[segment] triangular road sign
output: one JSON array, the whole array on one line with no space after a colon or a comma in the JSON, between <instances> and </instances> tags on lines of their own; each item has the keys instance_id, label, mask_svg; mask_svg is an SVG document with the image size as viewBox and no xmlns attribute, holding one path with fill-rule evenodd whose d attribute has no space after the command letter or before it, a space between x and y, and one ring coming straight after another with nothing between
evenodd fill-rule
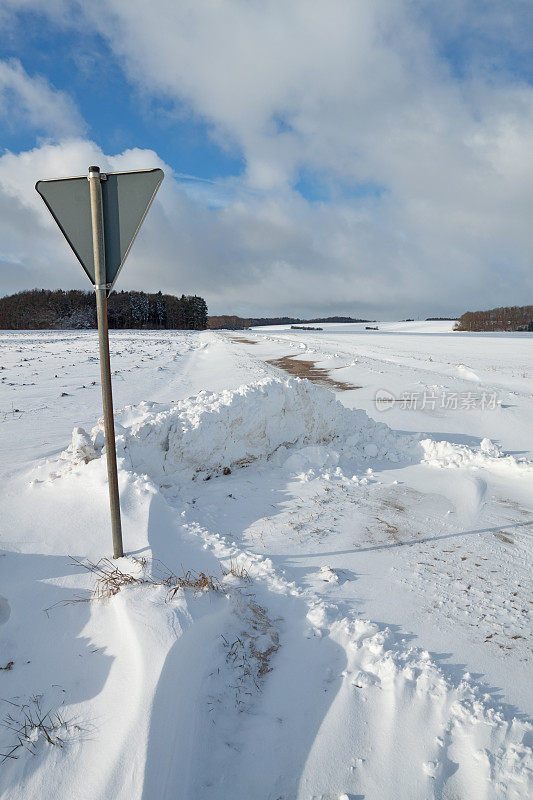
<instances>
[{"instance_id":1,"label":"triangular road sign","mask_svg":"<svg viewBox=\"0 0 533 800\"><path fill-rule=\"evenodd\" d=\"M106 282L110 291L115 282L164 176L162 169L152 169L139 171L110 173L101 173L101 179L105 248ZM95 281L89 181L87 176L38 181L35 188L44 201L93 285Z\"/></svg>"}]
</instances>

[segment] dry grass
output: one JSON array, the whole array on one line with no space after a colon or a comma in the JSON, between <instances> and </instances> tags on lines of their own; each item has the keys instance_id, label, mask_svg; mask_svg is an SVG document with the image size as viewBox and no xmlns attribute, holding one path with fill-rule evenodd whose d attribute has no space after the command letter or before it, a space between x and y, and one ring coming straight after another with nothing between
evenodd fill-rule
<instances>
[{"instance_id":1,"label":"dry grass","mask_svg":"<svg viewBox=\"0 0 533 800\"><path fill-rule=\"evenodd\" d=\"M230 337L232 340L238 343L250 344L254 345L257 344L257 341L244 338L240 337Z\"/></svg>"},{"instance_id":2,"label":"dry grass","mask_svg":"<svg viewBox=\"0 0 533 800\"><path fill-rule=\"evenodd\" d=\"M76 603L84 603L94 600L107 599L115 595L123 588L129 586L161 586L167 588L167 601L172 600L180 590L190 589L199 594L209 591L227 593L229 587L224 586L222 582L224 577L230 574L247 583L250 579L249 574L244 566L231 559L229 569L221 566L222 577L218 578L207 570L198 572L192 569L186 570L181 564L181 573L174 572L158 559L135 558L130 555L129 559L136 568L136 572L124 572L116 562L108 558L103 558L96 562L81 560L71 556L71 563L94 575L96 579L92 592L84 595L74 595L69 599L60 601L43 610L47 614L58 606L70 605ZM11 669L12 662L5 667L0 669Z\"/></svg>"},{"instance_id":3,"label":"dry grass","mask_svg":"<svg viewBox=\"0 0 533 800\"><path fill-rule=\"evenodd\" d=\"M338 391L344 391L357 389L361 387L332 378L326 369L316 367L316 362L312 360L304 360L298 359L297 355L293 354L279 358L265 361L269 364L288 373L293 376L307 379L316 384L332 388Z\"/></svg>"},{"instance_id":4,"label":"dry grass","mask_svg":"<svg viewBox=\"0 0 533 800\"><path fill-rule=\"evenodd\" d=\"M232 666L235 671L235 683L229 686L235 690L235 701L237 708L243 712L246 708L246 697L252 696L252 689L261 691L265 676L272 671L271 660L280 647L279 634L272 624L265 609L252 600L247 607L245 619L247 626L233 641L229 640L222 634L221 637L226 654L226 663ZM266 635L271 641L270 647L258 646L258 640L264 640Z\"/></svg>"},{"instance_id":5,"label":"dry grass","mask_svg":"<svg viewBox=\"0 0 533 800\"><path fill-rule=\"evenodd\" d=\"M183 576L176 576L176 585L171 588L168 596L170 600L180 589L191 588L198 592L211 591L219 592L223 590L219 580L211 575L208 571L203 571L199 573L189 569L187 572L183 571Z\"/></svg>"},{"instance_id":6,"label":"dry grass","mask_svg":"<svg viewBox=\"0 0 533 800\"><path fill-rule=\"evenodd\" d=\"M35 756L38 739L43 739L51 746L63 747L65 735L69 732L70 727L57 711L51 711L43 712L40 703L40 697L34 697L27 703L21 704L6 700L15 710L9 712L2 721L1 726L10 731L14 736L14 744L4 753L0 753L1 763L9 759L17 759L24 749Z\"/></svg>"},{"instance_id":7,"label":"dry grass","mask_svg":"<svg viewBox=\"0 0 533 800\"><path fill-rule=\"evenodd\" d=\"M168 588L168 594L167 599L172 599L180 589L193 589L198 592L211 591L217 592L224 590L219 579L211 575L209 571L198 572L194 570L185 570L183 565L181 574L177 574L171 570L159 560L133 559L139 566L139 574L135 575L122 571L115 562L108 558L104 558L95 563L88 560L84 562L71 557L73 563L96 576L96 581L92 596L95 600L107 598L117 594L124 586L137 585L163 586Z\"/></svg>"},{"instance_id":8,"label":"dry grass","mask_svg":"<svg viewBox=\"0 0 533 800\"><path fill-rule=\"evenodd\" d=\"M229 568L224 567L221 563L221 569L224 576L228 575L232 575L237 578L246 582L248 582L251 580L248 572L246 568L242 565L230 558L230 564Z\"/></svg>"},{"instance_id":9,"label":"dry grass","mask_svg":"<svg viewBox=\"0 0 533 800\"><path fill-rule=\"evenodd\" d=\"M252 637L251 642L251 654L259 664L258 677L261 678L273 669L270 664L273 655L278 651L280 646L279 633L274 629L265 609L253 601L250 605L253 616L252 627L257 634L268 632L271 638L271 646L265 650L257 650L255 644L258 636Z\"/></svg>"}]
</instances>

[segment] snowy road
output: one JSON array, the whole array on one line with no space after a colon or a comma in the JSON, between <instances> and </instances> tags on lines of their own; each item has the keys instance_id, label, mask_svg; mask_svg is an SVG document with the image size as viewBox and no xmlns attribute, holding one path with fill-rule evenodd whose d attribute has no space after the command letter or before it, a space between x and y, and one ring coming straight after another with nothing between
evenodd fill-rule
<instances>
[{"instance_id":1,"label":"snowy road","mask_svg":"<svg viewBox=\"0 0 533 800\"><path fill-rule=\"evenodd\" d=\"M0 413L2 417L0 596L0 667L13 666L0 672L2 713L21 720L21 706L59 710L64 748L50 746L37 731L0 766L0 796L8 798L213 798L217 800L367 799L522 798L533 796L533 653L531 616L533 612L533 377L529 336L451 334L451 323L381 323L377 333L360 326L327 326L318 332L268 328L245 333L113 332L112 357L126 557L120 570L137 577L150 574L156 558L173 570L211 571L225 590L201 594L183 588L168 602L166 587L134 583L106 601L79 602L95 584L93 576L71 562L69 555L94 561L109 554L110 542L102 438L98 425L100 394L95 332L26 332L2 334ZM335 392L291 379L267 362L289 355L310 360L337 380L362 388ZM0 753L13 746L13 730L0 731Z\"/></svg>"}]
</instances>

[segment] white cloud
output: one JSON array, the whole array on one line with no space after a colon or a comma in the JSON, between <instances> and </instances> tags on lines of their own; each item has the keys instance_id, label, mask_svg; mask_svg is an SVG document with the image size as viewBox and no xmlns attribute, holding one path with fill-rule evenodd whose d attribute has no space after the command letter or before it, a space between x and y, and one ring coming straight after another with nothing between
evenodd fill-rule
<instances>
[{"instance_id":1,"label":"white cloud","mask_svg":"<svg viewBox=\"0 0 533 800\"><path fill-rule=\"evenodd\" d=\"M1 284L4 291L35 287L88 287L88 283L33 186L38 178L84 173L91 162L111 171L160 165L167 175L120 279L118 287L198 293L206 297L212 311L302 313L349 312L382 317L396 313L443 312L446 307L456 307L458 290L482 303L489 298L494 285L487 285L479 265L478 242L468 245L469 229L456 252L444 245L447 229L438 240L419 236L416 240L404 236L409 219L391 202L372 211L363 203L310 204L291 191L267 198L233 184L231 204L212 208L190 198L180 182L152 151L131 150L117 156L107 156L92 142L72 140L56 145L47 144L19 155L7 154L0 158L0 256ZM433 228L435 220L421 221ZM505 282L498 291L506 292ZM431 259L432 269L425 269Z\"/></svg>"},{"instance_id":2,"label":"white cloud","mask_svg":"<svg viewBox=\"0 0 533 800\"><path fill-rule=\"evenodd\" d=\"M42 76L29 76L18 59L0 60L0 118L4 126L11 128L24 126L59 141L66 136L75 136L85 131L86 127L73 101L64 93L56 89Z\"/></svg>"},{"instance_id":3,"label":"white cloud","mask_svg":"<svg viewBox=\"0 0 533 800\"><path fill-rule=\"evenodd\" d=\"M533 255L531 235L533 162L533 88L509 72L495 74L477 50L476 66L462 79L442 57L437 25L426 4L391 0L316 0L245 2L238 0L159 0L149 6L141 0L96 0L83 6L82 22L104 35L129 76L145 92L183 102L209 123L217 140L240 148L247 168L242 178L194 186L168 178L121 280L127 285L204 293L215 311L296 312L341 311L371 315L460 312L467 307L523 302L533 290L530 266ZM62 154L83 153L85 172L91 145L79 142L19 155L20 164L38 162L59 176ZM490 45L501 23L507 42L523 49L523 33L511 23L517 0L512 0L501 17L493 4L481 27ZM448 35L475 36L474 22L480 3L449 0ZM325 202L307 203L294 188L302 169L336 188ZM108 162L143 167L155 154L129 152ZM351 189L368 181L384 189L378 198ZM0 160L0 181L5 180L8 161Z\"/></svg>"}]
</instances>

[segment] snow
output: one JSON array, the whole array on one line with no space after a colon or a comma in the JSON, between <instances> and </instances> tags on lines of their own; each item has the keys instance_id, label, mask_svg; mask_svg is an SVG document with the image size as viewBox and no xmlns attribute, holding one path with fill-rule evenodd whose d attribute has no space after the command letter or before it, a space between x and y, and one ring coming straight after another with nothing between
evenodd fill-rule
<instances>
[{"instance_id":1,"label":"snow","mask_svg":"<svg viewBox=\"0 0 533 800\"><path fill-rule=\"evenodd\" d=\"M376 457L399 461L402 456L408 456L415 444L413 437L398 436L385 425L371 420L365 412L345 408L331 392L304 380L294 379L266 378L253 384L217 393L202 391L197 395L172 404L142 403L137 406L129 406L116 415L117 452L137 473L146 473L156 481L183 471L192 472L221 471L275 455L282 456L296 447L303 452L289 456L285 463L293 468L317 459L322 464L338 458L337 454L318 448L311 449L307 446L331 443L354 458L365 459ZM74 465L94 459L103 451L103 421L93 428L91 437L80 427L74 429L71 443L61 457Z\"/></svg>"},{"instance_id":2,"label":"snow","mask_svg":"<svg viewBox=\"0 0 533 800\"><path fill-rule=\"evenodd\" d=\"M380 331L364 331L364 325L325 325L321 332L262 329L246 333L255 344L234 342L231 333L112 332L119 480L126 556L115 565L134 580L107 599L89 600L96 580L81 564L109 556L111 542L94 331L3 333L1 503L0 668L0 712L19 721L36 706L59 715L49 743L38 725L29 726L24 744L0 766L0 797L25 798L288 798L524 798L533 795L533 721L531 624L533 397L528 336L479 336L451 333L452 323L379 323ZM295 352L361 389L335 392L282 374L266 361ZM393 404L383 412L373 401L379 388L392 392L499 394L496 404ZM182 588L169 594L165 566L178 575L207 573L215 578L219 591ZM14 746L13 731L0 728L0 753Z\"/></svg>"},{"instance_id":3,"label":"snow","mask_svg":"<svg viewBox=\"0 0 533 800\"><path fill-rule=\"evenodd\" d=\"M344 333L364 332L365 335L375 335L373 331L367 331L367 326L377 326L380 332L403 333L420 333L424 335L436 333L448 333L452 331L456 320L411 321L396 321L353 323L312 323L322 328L325 332ZM279 331L291 331L291 324L286 325L259 326L252 329L260 332Z\"/></svg>"}]
</instances>

